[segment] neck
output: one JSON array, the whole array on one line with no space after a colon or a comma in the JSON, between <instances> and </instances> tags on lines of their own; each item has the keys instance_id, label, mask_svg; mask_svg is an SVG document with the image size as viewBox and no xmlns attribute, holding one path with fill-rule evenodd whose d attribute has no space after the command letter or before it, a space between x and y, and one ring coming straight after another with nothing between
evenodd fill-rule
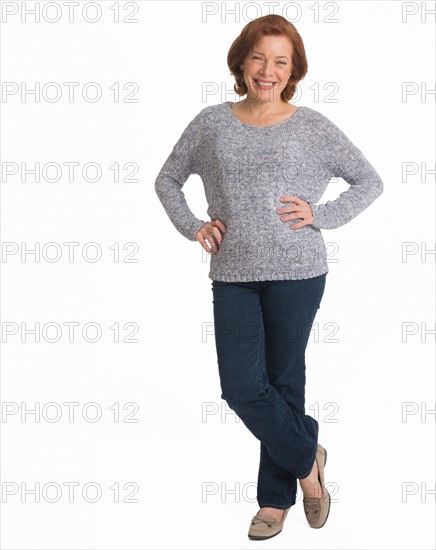
<instances>
[{"instance_id":1,"label":"neck","mask_svg":"<svg viewBox=\"0 0 436 550\"><path fill-rule=\"evenodd\" d=\"M245 111L250 114L255 114L260 116L278 112L284 107L288 105L288 103L283 101L280 97L273 101L265 100L261 100L257 98L251 98L247 97L247 98L240 102L242 104Z\"/></svg>"}]
</instances>

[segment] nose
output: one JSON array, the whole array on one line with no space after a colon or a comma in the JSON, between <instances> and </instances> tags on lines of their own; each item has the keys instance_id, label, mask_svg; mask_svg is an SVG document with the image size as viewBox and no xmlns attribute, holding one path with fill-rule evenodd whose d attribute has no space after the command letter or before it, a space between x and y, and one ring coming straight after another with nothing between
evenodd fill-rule
<instances>
[{"instance_id":1,"label":"nose","mask_svg":"<svg viewBox=\"0 0 436 550\"><path fill-rule=\"evenodd\" d=\"M271 61L265 60L263 64L261 66L261 70L262 74L267 74L265 75L272 74L273 70L273 62L274 61L270 60Z\"/></svg>"}]
</instances>

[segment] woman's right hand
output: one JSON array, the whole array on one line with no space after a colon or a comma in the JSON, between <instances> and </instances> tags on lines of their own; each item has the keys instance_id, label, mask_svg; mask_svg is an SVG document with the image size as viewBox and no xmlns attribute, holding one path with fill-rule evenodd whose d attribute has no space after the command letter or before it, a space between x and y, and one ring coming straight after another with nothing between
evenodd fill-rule
<instances>
[{"instance_id":1,"label":"woman's right hand","mask_svg":"<svg viewBox=\"0 0 436 550\"><path fill-rule=\"evenodd\" d=\"M223 239L221 232L226 234L227 229L223 222L217 219L206 223L201 226L199 230L195 233L195 238L209 254L211 252L215 253L218 251Z\"/></svg>"}]
</instances>

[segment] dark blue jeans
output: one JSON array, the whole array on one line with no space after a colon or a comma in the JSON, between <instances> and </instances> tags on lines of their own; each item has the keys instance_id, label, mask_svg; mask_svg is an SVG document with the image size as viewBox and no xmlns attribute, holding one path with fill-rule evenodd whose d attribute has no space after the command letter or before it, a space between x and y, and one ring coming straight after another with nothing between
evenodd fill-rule
<instances>
[{"instance_id":1,"label":"dark blue jeans","mask_svg":"<svg viewBox=\"0 0 436 550\"><path fill-rule=\"evenodd\" d=\"M257 487L257 500L260 507L286 508L296 503L297 480L308 476L315 460L318 436L318 422L312 417L305 414L305 352L313 322L323 296L327 273L310 279L245 282L212 281L215 338L221 389L221 396L260 442L260 457Z\"/></svg>"}]
</instances>

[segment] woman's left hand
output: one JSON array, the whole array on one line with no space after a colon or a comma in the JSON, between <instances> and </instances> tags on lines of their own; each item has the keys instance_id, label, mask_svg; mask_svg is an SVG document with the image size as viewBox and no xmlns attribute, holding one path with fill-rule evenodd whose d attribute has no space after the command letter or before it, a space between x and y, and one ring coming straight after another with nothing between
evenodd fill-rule
<instances>
[{"instance_id":1,"label":"woman's left hand","mask_svg":"<svg viewBox=\"0 0 436 550\"><path fill-rule=\"evenodd\" d=\"M283 222L300 218L302 220L297 223L289 224L290 229L297 229L307 225L312 224L314 219L312 210L309 204L305 201L296 196L285 196L280 198L280 202L292 202L296 204L277 209L276 212L279 215L284 215L279 219Z\"/></svg>"}]
</instances>

